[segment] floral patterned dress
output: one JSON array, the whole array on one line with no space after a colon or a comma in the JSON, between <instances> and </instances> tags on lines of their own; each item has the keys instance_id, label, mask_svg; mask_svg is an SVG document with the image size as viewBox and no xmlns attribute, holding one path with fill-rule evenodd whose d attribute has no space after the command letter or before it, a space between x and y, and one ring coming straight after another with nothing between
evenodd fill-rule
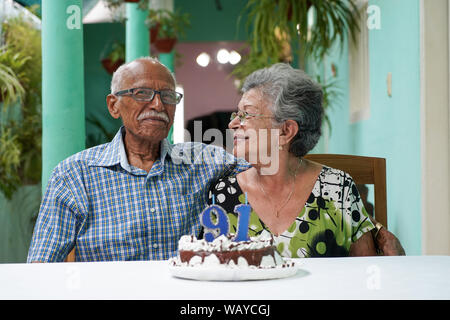
<instances>
[{"instance_id":1,"label":"floral patterned dress","mask_svg":"<svg viewBox=\"0 0 450 320\"><path fill-rule=\"evenodd\" d=\"M295 258L308 257L335 257L348 256L351 244L357 240L365 233L371 230L374 226L369 218L355 184L351 176L343 171L324 166L319 174L312 191L304 206L300 209L297 217L290 227L278 236L273 235L277 249L282 256ZM230 176L219 180L209 191L209 204L212 204L212 197L214 193L216 204L224 208L227 213L230 223L230 233L235 235L237 227L237 215L234 211L234 207L239 204L245 203L245 196L239 185L235 176ZM249 227L249 236L256 236L271 232L259 218L256 212L252 208Z\"/></svg>"}]
</instances>

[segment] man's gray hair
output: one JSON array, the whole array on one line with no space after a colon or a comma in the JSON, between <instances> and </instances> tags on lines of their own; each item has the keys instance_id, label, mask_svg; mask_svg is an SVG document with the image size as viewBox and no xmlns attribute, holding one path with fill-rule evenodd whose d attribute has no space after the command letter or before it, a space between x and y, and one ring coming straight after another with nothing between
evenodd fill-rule
<instances>
[{"instance_id":1,"label":"man's gray hair","mask_svg":"<svg viewBox=\"0 0 450 320\"><path fill-rule=\"evenodd\" d=\"M175 85L176 85L176 80L173 72L172 72L163 64L156 58L147 56L148 57L141 57L122 65L113 73L111 84L111 94L112 94L124 88L120 88L120 84L122 83L123 77L126 72L129 65L134 62L141 61L146 61L155 62L163 66L168 72L171 76Z\"/></svg>"},{"instance_id":2,"label":"man's gray hair","mask_svg":"<svg viewBox=\"0 0 450 320\"><path fill-rule=\"evenodd\" d=\"M299 127L298 133L291 141L289 151L298 157L306 155L317 143L321 135L321 128L324 111L322 106L323 92L321 86L312 80L304 71L292 68L290 65L283 63L278 63L269 67L258 70L249 75L245 80L242 90L243 94L251 89L260 90L264 97L270 100L269 107L273 113L274 117L276 123L280 124L287 120L293 120L297 122Z\"/></svg>"}]
</instances>

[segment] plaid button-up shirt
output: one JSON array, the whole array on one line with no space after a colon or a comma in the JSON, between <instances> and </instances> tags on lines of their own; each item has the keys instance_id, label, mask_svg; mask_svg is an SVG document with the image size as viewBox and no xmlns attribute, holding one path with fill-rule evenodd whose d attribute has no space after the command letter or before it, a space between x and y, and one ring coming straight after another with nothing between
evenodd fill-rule
<instances>
[{"instance_id":1,"label":"plaid button-up shirt","mask_svg":"<svg viewBox=\"0 0 450 320\"><path fill-rule=\"evenodd\" d=\"M37 261L63 261L67 255L75 246L76 261L135 260L156 260L167 259L176 255L179 237L186 234L199 234L200 229L199 214L207 204L207 191L211 183L223 175L239 173L250 166L244 160L235 158L219 147L197 143L169 144L166 139L161 142L160 156L148 173L129 164L125 152L121 128L112 142L82 151L61 162L54 170L50 178L40 209L28 255L28 262Z\"/></svg>"}]
</instances>

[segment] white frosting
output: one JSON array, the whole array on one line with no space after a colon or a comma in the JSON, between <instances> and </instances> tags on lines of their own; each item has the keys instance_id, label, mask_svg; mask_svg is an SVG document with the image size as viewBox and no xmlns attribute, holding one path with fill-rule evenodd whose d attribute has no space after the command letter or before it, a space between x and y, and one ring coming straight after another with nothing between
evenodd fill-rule
<instances>
[{"instance_id":1,"label":"white frosting","mask_svg":"<svg viewBox=\"0 0 450 320\"><path fill-rule=\"evenodd\" d=\"M212 254L209 255L204 258L203 266L216 266L220 265L220 260L218 259L216 255Z\"/></svg>"},{"instance_id":2,"label":"white frosting","mask_svg":"<svg viewBox=\"0 0 450 320\"><path fill-rule=\"evenodd\" d=\"M211 242L207 242L205 239L198 240L195 236L189 235L182 236L179 242L179 251L190 251L199 252L197 251L211 252L203 256L199 255L194 255L188 263L181 263L178 258L178 265L183 265L195 267L208 267L253 269L256 268L276 268L283 267L286 263L275 249L274 256L270 255L263 256L259 267L249 266L248 261L243 257L238 257L237 263L235 263L232 258L226 265L221 264L219 259L213 252L219 252L241 250L254 250L273 246L271 234L266 234L263 236L255 237L251 237L250 241L236 242L232 241L232 238L222 235Z\"/></svg>"},{"instance_id":3,"label":"white frosting","mask_svg":"<svg viewBox=\"0 0 450 320\"><path fill-rule=\"evenodd\" d=\"M233 268L237 267L234 261L235 260L230 260L228 264L229 267Z\"/></svg>"},{"instance_id":4,"label":"white frosting","mask_svg":"<svg viewBox=\"0 0 450 320\"><path fill-rule=\"evenodd\" d=\"M185 235L180 238L179 243L179 250L198 251L205 251L209 252L218 251L225 251L248 250L252 250L259 249L271 246L271 238L265 237L251 237L250 241L236 242L232 241L232 239L228 238L224 235L219 236L211 242L207 242L207 241L203 239L199 240L194 236L190 235Z\"/></svg>"},{"instance_id":5,"label":"white frosting","mask_svg":"<svg viewBox=\"0 0 450 320\"><path fill-rule=\"evenodd\" d=\"M266 255L268 256L263 256L261 260L260 266L263 267L272 267L276 266L274 259L271 255Z\"/></svg>"},{"instance_id":6,"label":"white frosting","mask_svg":"<svg viewBox=\"0 0 450 320\"><path fill-rule=\"evenodd\" d=\"M243 257L239 257L238 260L238 264L237 262L238 267L248 267L248 263L246 259Z\"/></svg>"},{"instance_id":7,"label":"white frosting","mask_svg":"<svg viewBox=\"0 0 450 320\"><path fill-rule=\"evenodd\" d=\"M278 252L279 251L275 251L274 257L275 255L275 261L276 265L281 265L285 263L285 262L281 256Z\"/></svg>"},{"instance_id":8,"label":"white frosting","mask_svg":"<svg viewBox=\"0 0 450 320\"><path fill-rule=\"evenodd\" d=\"M202 263L202 258L199 256L194 256L190 259L189 264L190 266L201 265Z\"/></svg>"}]
</instances>

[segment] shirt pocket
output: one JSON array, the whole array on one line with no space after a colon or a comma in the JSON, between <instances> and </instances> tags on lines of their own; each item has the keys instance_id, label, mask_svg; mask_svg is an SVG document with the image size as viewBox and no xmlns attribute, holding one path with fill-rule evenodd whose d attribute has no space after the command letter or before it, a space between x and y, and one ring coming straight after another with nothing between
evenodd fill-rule
<instances>
[{"instance_id":1,"label":"shirt pocket","mask_svg":"<svg viewBox=\"0 0 450 320\"><path fill-rule=\"evenodd\" d=\"M196 201L198 201L198 193L192 193L182 194L172 193L169 198L170 203L172 210L171 217L167 217L171 220L173 227L173 232L179 237L185 234L189 234L192 223L199 220L195 216L197 213L195 209L196 205Z\"/></svg>"}]
</instances>

